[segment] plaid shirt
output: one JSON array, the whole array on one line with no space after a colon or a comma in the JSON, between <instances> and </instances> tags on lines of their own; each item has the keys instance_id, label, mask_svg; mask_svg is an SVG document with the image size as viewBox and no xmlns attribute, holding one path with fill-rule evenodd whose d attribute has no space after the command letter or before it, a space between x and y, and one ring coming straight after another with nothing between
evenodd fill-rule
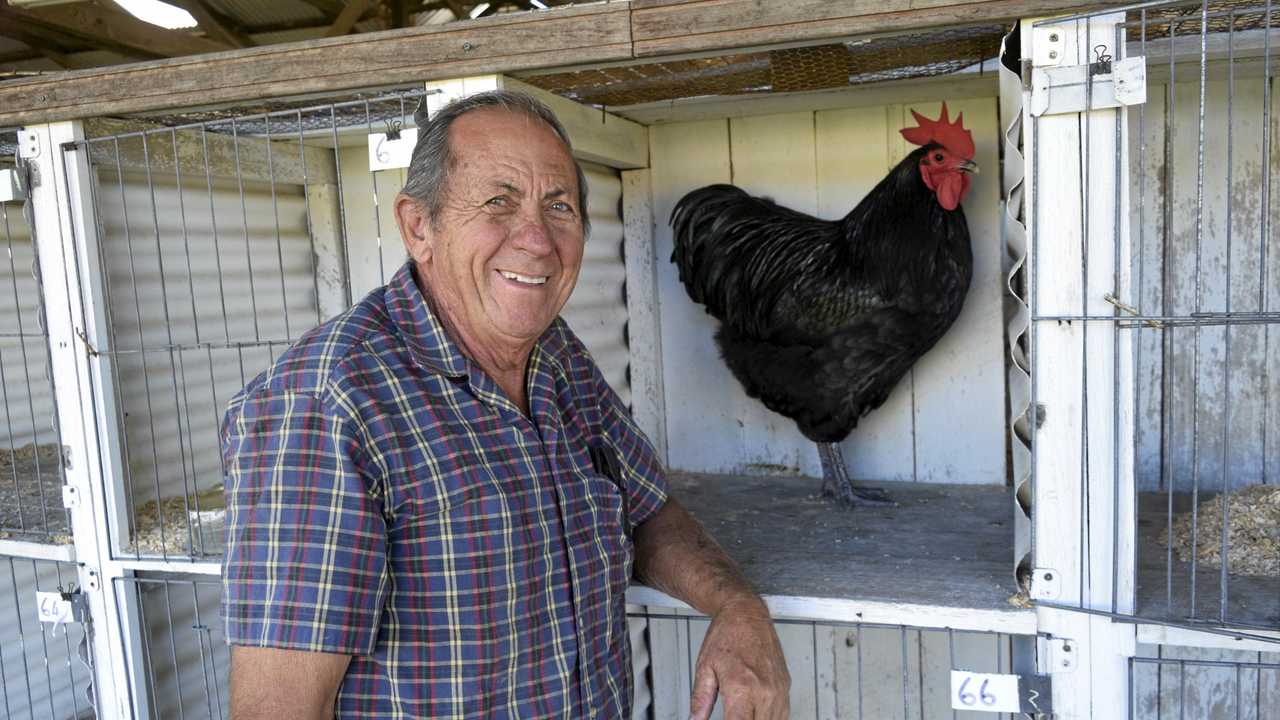
<instances>
[{"instance_id":1,"label":"plaid shirt","mask_svg":"<svg viewBox=\"0 0 1280 720\"><path fill-rule=\"evenodd\" d=\"M223 609L228 643L353 655L337 699L338 717L626 718L631 710L632 682L624 595L633 569L630 531L665 504L665 482L653 451L574 333L559 318L535 345L528 367L528 418L505 397L494 381L460 353L429 309L407 264L383 287L340 316L310 332L232 400L223 425L228 520Z\"/></svg>"}]
</instances>

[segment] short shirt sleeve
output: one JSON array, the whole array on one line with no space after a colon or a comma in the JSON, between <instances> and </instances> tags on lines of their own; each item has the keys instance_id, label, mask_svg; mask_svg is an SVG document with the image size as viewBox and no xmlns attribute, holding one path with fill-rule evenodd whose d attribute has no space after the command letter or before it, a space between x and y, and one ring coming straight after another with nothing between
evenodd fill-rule
<instances>
[{"instance_id":1,"label":"short shirt sleeve","mask_svg":"<svg viewBox=\"0 0 1280 720\"><path fill-rule=\"evenodd\" d=\"M222 608L228 643L357 655L371 653L377 640L377 630L388 585L386 528L380 502L362 462L363 449L352 424L317 394L259 389L229 411L223 430L227 531Z\"/></svg>"}]
</instances>

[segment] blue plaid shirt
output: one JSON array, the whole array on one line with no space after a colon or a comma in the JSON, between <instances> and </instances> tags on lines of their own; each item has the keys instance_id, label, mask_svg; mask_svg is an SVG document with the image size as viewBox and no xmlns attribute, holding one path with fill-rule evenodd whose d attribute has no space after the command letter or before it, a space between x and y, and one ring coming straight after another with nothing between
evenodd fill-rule
<instances>
[{"instance_id":1,"label":"blue plaid shirt","mask_svg":"<svg viewBox=\"0 0 1280 720\"><path fill-rule=\"evenodd\" d=\"M628 718L633 694L624 597L633 563L630 531L663 506L666 485L654 452L573 332L558 319L532 350L528 372L529 417L507 399L493 380L459 352L429 308L407 263L388 283L342 315L308 333L231 402L223 426L228 522L222 606L229 643L353 655L337 699L338 717Z\"/></svg>"}]
</instances>

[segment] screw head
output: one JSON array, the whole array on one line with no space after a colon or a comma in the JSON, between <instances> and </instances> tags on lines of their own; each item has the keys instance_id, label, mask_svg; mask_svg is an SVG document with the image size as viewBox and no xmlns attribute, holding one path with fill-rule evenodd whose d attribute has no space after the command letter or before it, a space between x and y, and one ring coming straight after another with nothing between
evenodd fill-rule
<instances>
[{"instance_id":1,"label":"screw head","mask_svg":"<svg viewBox=\"0 0 1280 720\"><path fill-rule=\"evenodd\" d=\"M1056 33L1051 33L1049 36L1049 41L1052 42L1058 42L1059 40L1059 35Z\"/></svg>"},{"instance_id":2,"label":"screw head","mask_svg":"<svg viewBox=\"0 0 1280 720\"><path fill-rule=\"evenodd\" d=\"M1048 572L1044 574L1044 579L1047 581L1052 581L1054 578L1053 573Z\"/></svg>"},{"instance_id":3,"label":"screw head","mask_svg":"<svg viewBox=\"0 0 1280 720\"><path fill-rule=\"evenodd\" d=\"M475 47L469 42L463 42L462 49L466 52L470 52Z\"/></svg>"},{"instance_id":4,"label":"screw head","mask_svg":"<svg viewBox=\"0 0 1280 720\"><path fill-rule=\"evenodd\" d=\"M1058 57L1058 53L1055 51L1051 51L1048 55L1050 59L1055 59Z\"/></svg>"}]
</instances>

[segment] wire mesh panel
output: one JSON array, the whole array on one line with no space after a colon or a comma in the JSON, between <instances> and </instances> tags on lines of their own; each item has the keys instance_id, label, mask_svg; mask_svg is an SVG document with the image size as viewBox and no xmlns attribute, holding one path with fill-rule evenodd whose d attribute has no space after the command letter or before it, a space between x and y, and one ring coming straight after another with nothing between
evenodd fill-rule
<instances>
[{"instance_id":1,"label":"wire mesh panel","mask_svg":"<svg viewBox=\"0 0 1280 720\"><path fill-rule=\"evenodd\" d=\"M1177 718L1194 718L1198 720L1269 720L1280 716L1280 653L1253 652L1156 646L1139 648L1139 655L1130 660L1132 696L1129 712L1131 720L1163 720Z\"/></svg>"},{"instance_id":2,"label":"wire mesh panel","mask_svg":"<svg viewBox=\"0 0 1280 720\"><path fill-rule=\"evenodd\" d=\"M131 646L130 664L144 669L129 690L135 717L188 720L229 717L229 678L230 656L219 612L221 584L217 578L134 577L116 579L115 591L121 604L138 608L143 635L139 642Z\"/></svg>"},{"instance_id":3,"label":"wire mesh panel","mask_svg":"<svg viewBox=\"0 0 1280 720\"><path fill-rule=\"evenodd\" d=\"M44 324L41 286L34 247L23 202L0 202L0 539L8 538L61 544L69 542L68 516L61 502L61 487L64 482L54 412L53 388L48 368L48 340ZM12 158L0 158L0 171L17 172Z\"/></svg>"},{"instance_id":4,"label":"wire mesh panel","mask_svg":"<svg viewBox=\"0 0 1280 720\"><path fill-rule=\"evenodd\" d=\"M0 556L0 707L3 717L13 720L68 720L94 717L91 686L92 672L90 657L84 645L86 632L83 625L75 622L54 624L40 623L37 592L72 591L77 578L76 568L69 563Z\"/></svg>"},{"instance_id":5,"label":"wire mesh panel","mask_svg":"<svg viewBox=\"0 0 1280 720\"><path fill-rule=\"evenodd\" d=\"M222 473L218 431L223 410L232 396L307 330L351 305L347 235L364 235L369 228L348 226L345 204L352 189L343 187L343 146L363 142L368 132L403 125L424 93L419 91L248 116L220 117L172 127L116 121L87 122L90 138L72 151L86 153L93 168L92 200L101 277L98 281L110 337L109 346L87 348L107 364L108 431L100 451L119 468L124 491L113 529L120 555L139 557L221 557L223 526ZM380 257L382 236L395 228L374 228ZM379 189L375 181L371 189L376 207ZM382 197L388 205L398 186Z\"/></svg>"},{"instance_id":6,"label":"wire mesh panel","mask_svg":"<svg viewBox=\"0 0 1280 720\"><path fill-rule=\"evenodd\" d=\"M1136 336L1136 387L1135 478L1138 489L1138 614L1167 620L1269 628L1280 627L1280 390L1275 322L1280 321L1280 264L1273 235L1275 182L1280 163L1273 141L1277 119L1273 89L1280 14L1267 2L1168 3L1131 12L1125 27L1129 52L1148 58L1147 104L1130 113L1134 302L1142 320L1122 323Z\"/></svg>"}]
</instances>

